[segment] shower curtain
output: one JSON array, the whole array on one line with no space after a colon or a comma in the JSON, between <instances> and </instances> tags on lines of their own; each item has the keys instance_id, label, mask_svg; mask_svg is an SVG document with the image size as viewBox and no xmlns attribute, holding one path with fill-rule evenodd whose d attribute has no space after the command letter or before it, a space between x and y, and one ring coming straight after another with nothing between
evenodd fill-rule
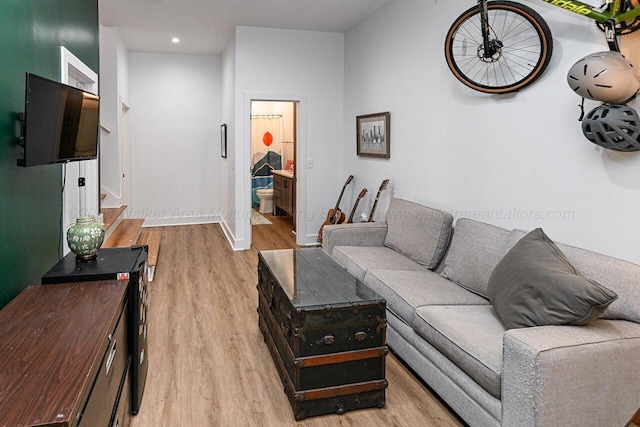
<instances>
[{"instance_id":1,"label":"shower curtain","mask_svg":"<svg viewBox=\"0 0 640 427\"><path fill-rule=\"evenodd\" d=\"M280 116L267 115L263 116L252 117L251 122L251 138L252 160L251 168L252 172L252 203L253 207L259 206L259 199L256 194L257 190L267 188L273 188L273 170L282 170L282 146L281 142L282 138L282 120Z\"/></svg>"}]
</instances>

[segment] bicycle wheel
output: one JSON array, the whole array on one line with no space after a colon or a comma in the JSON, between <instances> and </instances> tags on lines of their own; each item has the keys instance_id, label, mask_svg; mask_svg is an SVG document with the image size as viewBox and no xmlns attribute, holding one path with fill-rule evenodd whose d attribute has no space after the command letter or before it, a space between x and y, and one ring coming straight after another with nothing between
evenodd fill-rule
<instances>
[{"instance_id":1,"label":"bicycle wheel","mask_svg":"<svg viewBox=\"0 0 640 427\"><path fill-rule=\"evenodd\" d=\"M468 87L485 93L500 94L518 91L534 82L544 71L548 65L552 55L553 43L551 32L547 24L539 14L527 6L512 1L492 1L487 3L490 32L489 43L493 50L486 58L482 32L480 11L477 6L470 8L457 18L449 30L445 42L445 54L447 63L456 78Z\"/></svg>"}]
</instances>

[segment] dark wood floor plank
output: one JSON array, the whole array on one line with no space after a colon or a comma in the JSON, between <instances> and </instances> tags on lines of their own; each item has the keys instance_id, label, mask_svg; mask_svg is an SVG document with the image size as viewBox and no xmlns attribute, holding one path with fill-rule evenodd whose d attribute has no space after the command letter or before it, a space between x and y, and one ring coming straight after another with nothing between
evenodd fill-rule
<instances>
[{"instance_id":1,"label":"dark wood floor plank","mask_svg":"<svg viewBox=\"0 0 640 427\"><path fill-rule=\"evenodd\" d=\"M140 413L132 419L132 427L185 426L197 427L234 426L457 426L462 424L445 406L392 355L387 356L387 406L383 409L370 409L311 418L296 423L273 362L258 327L257 302L257 254L259 250L292 248L296 245L290 219L265 215L274 225L253 225L253 248L248 251L233 252L219 225L213 224L161 228L162 236L156 276L150 291L149 334L149 374Z\"/></svg>"}]
</instances>

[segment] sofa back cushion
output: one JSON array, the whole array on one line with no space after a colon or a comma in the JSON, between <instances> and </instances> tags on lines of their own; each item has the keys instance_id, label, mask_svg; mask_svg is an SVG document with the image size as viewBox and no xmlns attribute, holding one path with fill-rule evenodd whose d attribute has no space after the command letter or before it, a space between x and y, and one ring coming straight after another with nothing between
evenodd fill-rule
<instances>
[{"instance_id":1,"label":"sofa back cushion","mask_svg":"<svg viewBox=\"0 0 640 427\"><path fill-rule=\"evenodd\" d=\"M488 299L487 285L492 271L505 254L510 232L509 230L470 219L460 218L456 223L449 251L444 261L442 276L465 288Z\"/></svg>"},{"instance_id":2,"label":"sofa back cushion","mask_svg":"<svg viewBox=\"0 0 640 427\"><path fill-rule=\"evenodd\" d=\"M601 317L607 319L621 319L640 323L640 266L623 260L563 244L558 244L558 246L577 269L581 271L583 275L594 280L618 294L618 299L611 304Z\"/></svg>"},{"instance_id":3,"label":"sofa back cushion","mask_svg":"<svg viewBox=\"0 0 640 427\"><path fill-rule=\"evenodd\" d=\"M632 321L640 324L640 265L625 261L619 259L561 243L557 243L558 248L564 253L573 266L581 272L584 276L597 282L616 293L618 297L600 317L606 319L618 319ZM513 230L509 240L512 244L518 241L528 233L521 230Z\"/></svg>"},{"instance_id":4,"label":"sofa back cushion","mask_svg":"<svg viewBox=\"0 0 640 427\"><path fill-rule=\"evenodd\" d=\"M453 216L449 213L419 205L415 203L400 199L393 199L386 214L386 219L388 230L385 242L385 246L393 249L431 270L437 267L445 253L450 238Z\"/></svg>"}]
</instances>

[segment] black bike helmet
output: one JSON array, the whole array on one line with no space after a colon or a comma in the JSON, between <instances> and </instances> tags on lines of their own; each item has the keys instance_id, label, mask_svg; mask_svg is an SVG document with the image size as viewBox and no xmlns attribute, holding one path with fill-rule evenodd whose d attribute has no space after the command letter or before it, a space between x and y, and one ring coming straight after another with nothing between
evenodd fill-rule
<instances>
[{"instance_id":1,"label":"black bike helmet","mask_svg":"<svg viewBox=\"0 0 640 427\"><path fill-rule=\"evenodd\" d=\"M604 104L590 111L582 123L583 135L593 143L608 149L625 152L640 151L640 118L634 109L626 105L614 105Z\"/></svg>"}]
</instances>

